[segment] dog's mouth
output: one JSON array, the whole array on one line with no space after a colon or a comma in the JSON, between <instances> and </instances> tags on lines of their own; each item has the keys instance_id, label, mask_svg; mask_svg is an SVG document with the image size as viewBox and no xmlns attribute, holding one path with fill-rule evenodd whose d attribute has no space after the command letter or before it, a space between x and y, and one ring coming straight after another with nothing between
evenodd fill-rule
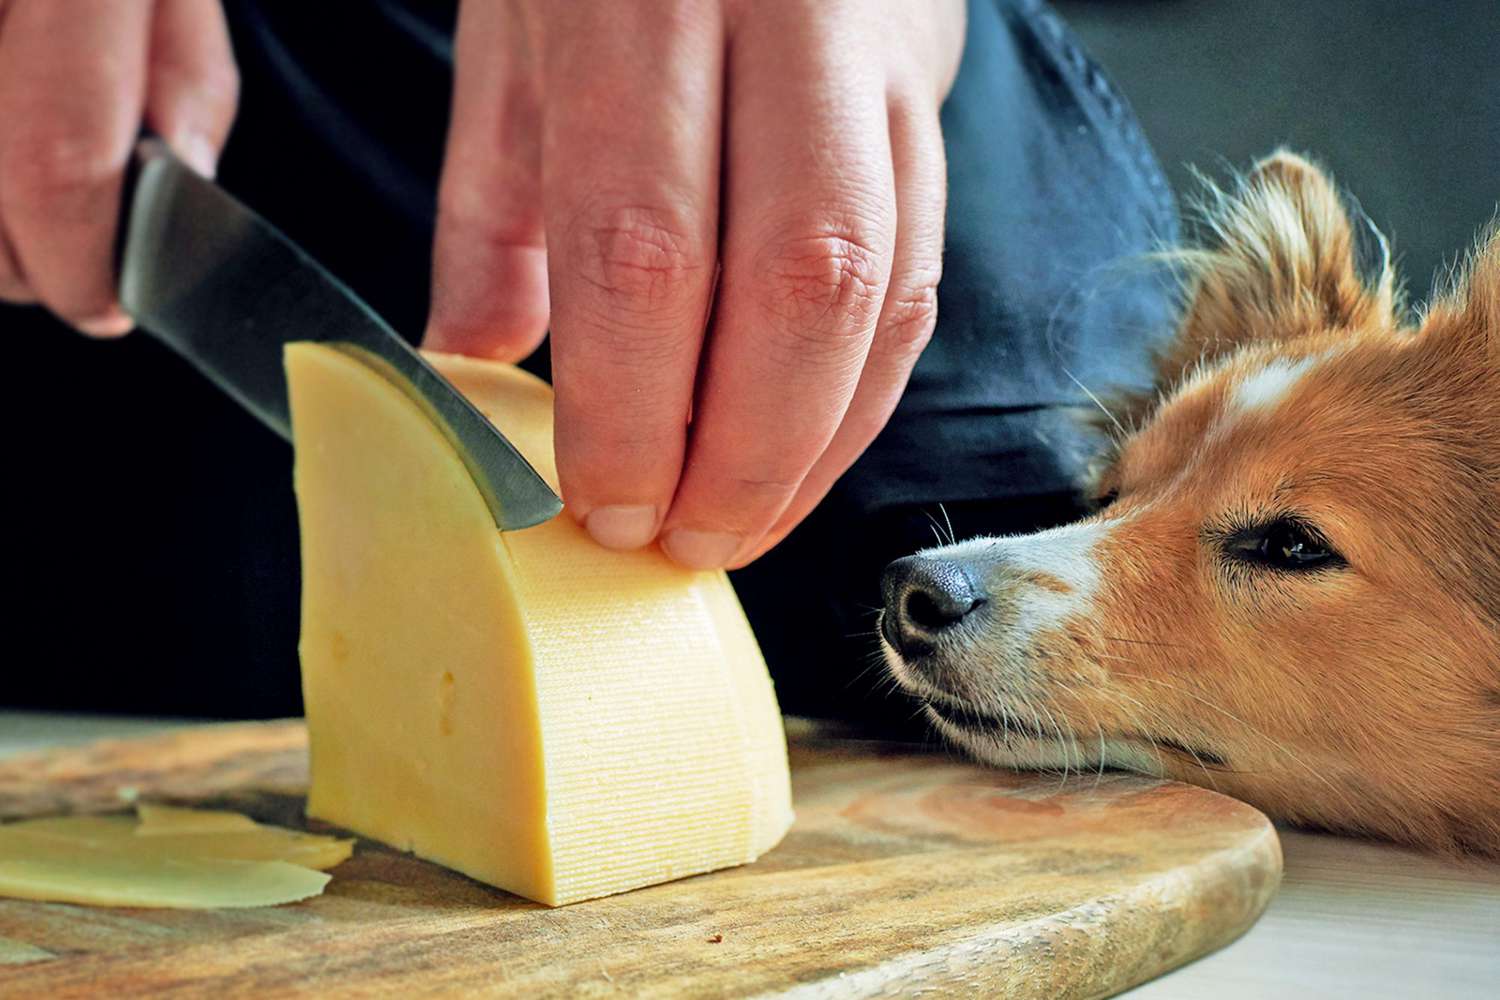
<instances>
[{"instance_id":1,"label":"dog's mouth","mask_svg":"<svg viewBox=\"0 0 1500 1000\"><path fill-rule=\"evenodd\" d=\"M1040 726L1009 713L999 716L977 711L969 707L927 698L926 703L929 710L945 723L958 729L991 735L1004 734L1016 735L1035 740L1055 739L1058 735L1045 733Z\"/></svg>"},{"instance_id":2,"label":"dog's mouth","mask_svg":"<svg viewBox=\"0 0 1500 1000\"><path fill-rule=\"evenodd\" d=\"M992 712L976 708L967 700L951 694L933 678L925 677L919 681L903 676L903 670L897 670L897 680L911 694L919 697L933 717L957 734L967 734L1008 745L1017 740L1046 744L1070 745L1082 737L1069 732L1066 722L1045 725L1033 713L1015 710ZM1115 732L1099 731L1101 745L1106 739L1123 742L1159 755L1164 752L1202 769L1230 770L1227 758L1200 745L1190 745L1168 736L1135 732ZM881 630L887 649L909 672L913 662L903 654L882 619Z\"/></svg>"},{"instance_id":3,"label":"dog's mouth","mask_svg":"<svg viewBox=\"0 0 1500 1000\"><path fill-rule=\"evenodd\" d=\"M930 698L924 699L928 710L943 722L956 729L1003 740L1016 736L1030 740L1046 742L1066 742L1061 731L1048 731L1035 722L1024 719L1013 713L998 715L981 712L969 707ZM1222 756L1201 746L1190 746L1170 737L1144 735L1133 733L1119 733L1114 738L1168 752L1204 768L1227 769L1229 763Z\"/></svg>"}]
</instances>

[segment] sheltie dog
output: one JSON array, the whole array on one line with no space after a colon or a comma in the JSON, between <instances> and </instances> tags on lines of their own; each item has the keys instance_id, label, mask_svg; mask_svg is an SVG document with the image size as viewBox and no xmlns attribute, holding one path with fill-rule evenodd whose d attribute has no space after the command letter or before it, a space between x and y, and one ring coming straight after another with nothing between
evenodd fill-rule
<instances>
[{"instance_id":1,"label":"sheltie dog","mask_svg":"<svg viewBox=\"0 0 1500 1000\"><path fill-rule=\"evenodd\" d=\"M1187 275L1179 333L1159 358L1155 389L1108 404L1114 440L1093 476L1097 511L1078 523L1025 536L979 538L924 551L893 563L884 573L880 634L889 668L945 736L986 762L1022 768L1124 768L1209 786L1250 802L1277 819L1445 850L1500 854L1500 235L1485 242L1459 280L1414 322L1404 319L1385 242L1361 214L1349 212L1329 178L1308 160L1280 151L1227 190L1210 189L1203 245L1174 255Z\"/></svg>"}]
</instances>

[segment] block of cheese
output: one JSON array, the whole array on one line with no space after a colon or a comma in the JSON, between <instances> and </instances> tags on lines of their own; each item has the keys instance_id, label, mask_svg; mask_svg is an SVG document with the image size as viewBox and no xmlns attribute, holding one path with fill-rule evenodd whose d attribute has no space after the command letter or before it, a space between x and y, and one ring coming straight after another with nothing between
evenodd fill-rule
<instances>
[{"instance_id":1,"label":"block of cheese","mask_svg":"<svg viewBox=\"0 0 1500 1000\"><path fill-rule=\"evenodd\" d=\"M308 813L534 900L556 906L751 861L777 843L792 822L785 739L774 693L757 645L725 575L678 569L655 550L613 553L594 544L566 513L537 527L500 534L457 452L417 405L378 371L334 347L303 343L287 347L303 567L301 656L313 771ZM550 390L545 383L506 365L433 354L429 359L495 423L556 489Z\"/></svg>"}]
</instances>

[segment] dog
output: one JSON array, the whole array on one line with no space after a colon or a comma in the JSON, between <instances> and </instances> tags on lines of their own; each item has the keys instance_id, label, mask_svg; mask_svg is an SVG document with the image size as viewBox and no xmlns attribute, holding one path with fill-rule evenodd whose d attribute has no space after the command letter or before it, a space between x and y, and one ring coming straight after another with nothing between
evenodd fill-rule
<instances>
[{"instance_id":1,"label":"dog","mask_svg":"<svg viewBox=\"0 0 1500 1000\"><path fill-rule=\"evenodd\" d=\"M1091 479L1098 507L1078 523L1024 536L980 538L930 549L892 563L883 574L879 636L889 670L945 737L987 763L1020 768L1127 769L1208 786L1251 803L1278 820L1446 851L1500 855L1500 233L1483 242L1463 273L1418 319L1406 321L1385 242L1314 163L1283 150L1260 162L1228 191L1210 188L1203 245L1174 255L1186 275L1178 335L1158 357L1156 386L1107 405L1114 437Z\"/></svg>"}]
</instances>

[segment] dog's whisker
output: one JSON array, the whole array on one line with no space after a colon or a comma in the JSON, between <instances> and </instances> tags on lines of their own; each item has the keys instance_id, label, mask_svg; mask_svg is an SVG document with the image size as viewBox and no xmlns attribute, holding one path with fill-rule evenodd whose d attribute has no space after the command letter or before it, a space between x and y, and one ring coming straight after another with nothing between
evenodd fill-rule
<instances>
[{"instance_id":1,"label":"dog's whisker","mask_svg":"<svg viewBox=\"0 0 1500 1000\"><path fill-rule=\"evenodd\" d=\"M867 657L866 665L847 681L843 688L844 692L848 690L871 674L871 672L884 665L884 658L878 654L872 657ZM887 676L879 679L876 688L894 679Z\"/></svg>"},{"instance_id":2,"label":"dog's whisker","mask_svg":"<svg viewBox=\"0 0 1500 1000\"><path fill-rule=\"evenodd\" d=\"M1104 749L1105 741L1102 725L1096 720L1095 724L1098 740L1098 748L1097 753L1098 759L1096 777L1092 791L1097 794L1105 769L1105 753Z\"/></svg>"},{"instance_id":3,"label":"dog's whisker","mask_svg":"<svg viewBox=\"0 0 1500 1000\"><path fill-rule=\"evenodd\" d=\"M1212 772L1235 773L1233 769L1221 765L1209 766L1193 748L1198 738L1183 731L1174 725L1158 711L1127 694L1119 691L1109 691L1109 698L1128 701L1147 715L1146 720L1132 711L1125 710L1126 714L1131 716L1133 723L1142 730L1142 735L1156 743L1149 731L1158 728L1164 730L1167 736L1178 743L1196 763L1214 789L1219 790Z\"/></svg>"},{"instance_id":4,"label":"dog's whisker","mask_svg":"<svg viewBox=\"0 0 1500 1000\"><path fill-rule=\"evenodd\" d=\"M1068 739L1063 728L1047 707L1043 704L1039 706L1042 713L1046 715L1052 729L1056 732L1058 742L1062 752L1063 761L1061 779L1059 783L1058 791L1060 792L1065 785L1070 769L1071 760Z\"/></svg>"},{"instance_id":5,"label":"dog's whisker","mask_svg":"<svg viewBox=\"0 0 1500 1000\"><path fill-rule=\"evenodd\" d=\"M1159 640L1152 640L1137 638L1130 638L1108 635L1101 637L1109 641L1131 644L1152 646L1164 648L1181 649L1194 649L1187 645L1167 642Z\"/></svg>"},{"instance_id":6,"label":"dog's whisker","mask_svg":"<svg viewBox=\"0 0 1500 1000\"><path fill-rule=\"evenodd\" d=\"M1085 394L1113 425L1120 439L1130 436L1125 426L1105 404L1080 380L1076 377L1065 367L1061 367L1062 372Z\"/></svg>"},{"instance_id":7,"label":"dog's whisker","mask_svg":"<svg viewBox=\"0 0 1500 1000\"><path fill-rule=\"evenodd\" d=\"M951 520L944 504L940 502L938 505L939 511L942 515L946 527L947 539L947 544L952 545L956 544L956 537Z\"/></svg>"},{"instance_id":8,"label":"dog's whisker","mask_svg":"<svg viewBox=\"0 0 1500 1000\"><path fill-rule=\"evenodd\" d=\"M1165 730L1170 738L1179 742L1194 758L1205 772L1209 769L1190 747L1191 740L1173 726L1156 711L1149 706L1121 692L1110 692L1111 697L1125 700L1137 708L1138 712L1117 703L1115 707L1126 715L1134 730L1130 737L1149 744L1151 752L1157 763L1158 770L1165 770L1164 748L1152 731L1158 729ZM1053 679L1052 683L1069 691L1079 691L1077 687L1059 679ZM1221 772L1230 769L1220 767Z\"/></svg>"},{"instance_id":9,"label":"dog's whisker","mask_svg":"<svg viewBox=\"0 0 1500 1000\"><path fill-rule=\"evenodd\" d=\"M1129 717L1131 723L1139 733L1139 738L1149 743L1159 769L1164 769L1164 762L1161 755L1161 748L1152 731L1156 726L1147 724L1137 713L1119 705L1114 706ZM1066 690L1073 692L1080 691L1078 687L1060 679L1055 679L1051 682ZM1149 715L1154 715L1148 707L1134 699L1122 695ZM1103 738L1102 729L1096 720L1095 725L1101 729L1100 757L1103 761ZM1170 726L1161 727L1170 730Z\"/></svg>"}]
</instances>

